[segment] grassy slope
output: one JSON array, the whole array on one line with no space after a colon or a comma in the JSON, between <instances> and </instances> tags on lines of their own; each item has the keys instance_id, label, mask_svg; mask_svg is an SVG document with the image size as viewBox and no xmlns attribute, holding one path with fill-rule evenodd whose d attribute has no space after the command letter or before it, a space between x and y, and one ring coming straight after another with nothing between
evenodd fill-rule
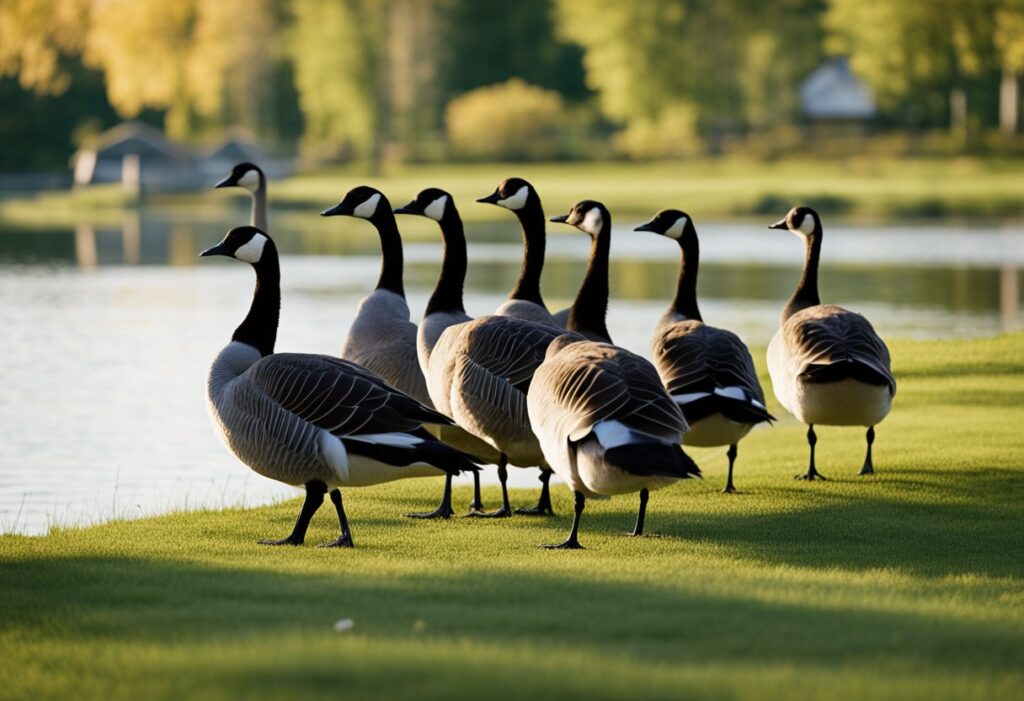
<instances>
[{"instance_id":1,"label":"grassy slope","mask_svg":"<svg viewBox=\"0 0 1024 701\"><path fill-rule=\"evenodd\" d=\"M274 210L292 209L305 214L318 212L337 201L350 187L367 182L379 185L399 205L426 186L439 186L451 191L467 221L506 220L498 208L473 205L472 200L490 193L501 179L510 175L526 177L537 186L552 214L587 196L603 200L615 214L639 218L666 207L683 207L699 217L780 216L794 203L804 201L824 211L871 217L1020 216L1019 194L1024 186L1024 162L989 159L905 160L877 158L766 162L739 159L653 163L475 164L411 165L390 168L383 178L342 171L297 176L270 185ZM59 223L119 221L117 214L126 202L114 186L73 193L45 193L37 197L14 196L0 200L0 220L14 226L50 226ZM208 193L201 200L193 196L166 196L151 200L173 212L205 217L230 199L223 193ZM410 229L412 237L423 233L413 224Z\"/></svg>"},{"instance_id":2,"label":"grassy slope","mask_svg":"<svg viewBox=\"0 0 1024 701\"><path fill-rule=\"evenodd\" d=\"M901 385L893 413L878 432L876 478L854 478L863 453L860 430L821 429L820 469L833 480L812 485L790 479L805 463L803 428L789 418L743 441L737 475L741 495L722 495L724 451L694 451L708 479L678 485L652 496L646 539L620 536L633 523L634 497L590 504L584 518L582 552L544 552L533 545L562 538L568 524L569 494L555 489L559 519L414 523L397 514L430 504L440 484L424 480L347 493L357 547L354 551L260 547L257 538L287 533L298 502L253 510L179 514L30 538L0 538L0 698L435 698L638 698L1024 698L1024 409L1024 334L977 341L894 343L892 348ZM327 507L311 528L311 543L334 537L335 522ZM354 618L354 631L334 633L335 619ZM535 497L526 492L513 495L520 504Z\"/></svg>"}]
</instances>

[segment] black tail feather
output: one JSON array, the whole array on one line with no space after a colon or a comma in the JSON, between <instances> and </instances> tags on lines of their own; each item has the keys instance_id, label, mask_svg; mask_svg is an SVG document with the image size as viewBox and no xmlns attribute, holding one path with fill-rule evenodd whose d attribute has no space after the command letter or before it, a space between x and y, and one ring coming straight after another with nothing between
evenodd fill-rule
<instances>
[{"instance_id":1,"label":"black tail feather","mask_svg":"<svg viewBox=\"0 0 1024 701\"><path fill-rule=\"evenodd\" d=\"M682 449L680 445L655 442L644 442L642 443L630 443L605 450L604 457L607 463L628 473L641 476L663 476L679 478L700 477L701 473L697 465Z\"/></svg>"},{"instance_id":2,"label":"black tail feather","mask_svg":"<svg viewBox=\"0 0 1024 701\"><path fill-rule=\"evenodd\" d=\"M354 438L342 439L349 454L364 456L386 464L402 467L417 463L426 463L439 469L448 474L457 475L464 471L473 472L480 470L480 461L471 455L450 446L430 436L413 445L405 446L398 446L359 440Z\"/></svg>"},{"instance_id":3,"label":"black tail feather","mask_svg":"<svg viewBox=\"0 0 1024 701\"><path fill-rule=\"evenodd\" d=\"M878 369L868 364L851 357L839 359L827 364L811 364L800 374L800 378L806 382L820 384L837 382L848 379L853 379L867 384L883 386L890 385L890 378Z\"/></svg>"},{"instance_id":4,"label":"black tail feather","mask_svg":"<svg viewBox=\"0 0 1024 701\"><path fill-rule=\"evenodd\" d=\"M679 406L687 422L691 424L715 414L720 414L733 421L740 423L755 424L763 422L771 422L777 420L766 409L755 406L749 402L713 394Z\"/></svg>"}]
</instances>

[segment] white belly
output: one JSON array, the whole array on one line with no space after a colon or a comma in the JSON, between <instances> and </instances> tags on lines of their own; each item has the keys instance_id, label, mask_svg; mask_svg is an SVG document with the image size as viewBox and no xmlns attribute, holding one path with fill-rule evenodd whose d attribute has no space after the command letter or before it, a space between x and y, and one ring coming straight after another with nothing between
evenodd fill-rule
<instances>
[{"instance_id":1,"label":"white belly","mask_svg":"<svg viewBox=\"0 0 1024 701\"><path fill-rule=\"evenodd\" d=\"M719 414L714 414L689 425L691 429L683 435L683 444L699 447L709 447L736 444L753 428L751 424L735 422Z\"/></svg>"},{"instance_id":2,"label":"white belly","mask_svg":"<svg viewBox=\"0 0 1024 701\"><path fill-rule=\"evenodd\" d=\"M806 383L798 380L795 384L791 410L801 422L809 424L847 426L855 425L872 426L881 422L890 411L892 399L887 386L870 385L853 379L848 379L831 383Z\"/></svg>"},{"instance_id":3,"label":"white belly","mask_svg":"<svg viewBox=\"0 0 1024 701\"><path fill-rule=\"evenodd\" d=\"M679 480L675 478L662 476L648 476L634 475L607 464L603 458L603 448L594 440L586 440L578 445L576 466L578 479L585 488L584 492L590 495L612 495L637 492L642 489L656 490L671 485Z\"/></svg>"}]
</instances>

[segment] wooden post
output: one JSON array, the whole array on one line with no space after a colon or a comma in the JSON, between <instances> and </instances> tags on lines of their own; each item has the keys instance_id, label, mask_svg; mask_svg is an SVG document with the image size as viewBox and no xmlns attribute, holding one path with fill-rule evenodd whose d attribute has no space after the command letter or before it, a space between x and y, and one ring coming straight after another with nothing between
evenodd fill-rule
<instances>
[{"instance_id":1,"label":"wooden post","mask_svg":"<svg viewBox=\"0 0 1024 701\"><path fill-rule=\"evenodd\" d=\"M122 186L125 192L133 197L138 197L141 190L141 166L138 154L125 154L122 160Z\"/></svg>"},{"instance_id":2,"label":"wooden post","mask_svg":"<svg viewBox=\"0 0 1024 701\"><path fill-rule=\"evenodd\" d=\"M1019 121L1019 104L1020 100L1018 78L1015 72L1003 71L1000 87L1000 103L999 107L1000 131L1005 136L1012 136L1016 134Z\"/></svg>"}]
</instances>

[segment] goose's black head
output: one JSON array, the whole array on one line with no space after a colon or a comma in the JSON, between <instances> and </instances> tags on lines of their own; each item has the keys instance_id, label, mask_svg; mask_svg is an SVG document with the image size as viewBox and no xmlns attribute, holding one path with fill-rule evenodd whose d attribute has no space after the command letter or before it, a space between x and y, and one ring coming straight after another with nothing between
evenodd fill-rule
<instances>
[{"instance_id":1,"label":"goose's black head","mask_svg":"<svg viewBox=\"0 0 1024 701\"><path fill-rule=\"evenodd\" d=\"M477 199L477 202L497 205L516 212L525 208L530 201L535 200L537 196L533 187L525 180L515 177L510 177L500 183L494 193L485 197Z\"/></svg>"},{"instance_id":2,"label":"goose's black head","mask_svg":"<svg viewBox=\"0 0 1024 701\"><path fill-rule=\"evenodd\" d=\"M424 216L439 222L449 216L457 214L453 200L450 194L438 188L428 188L421 191L414 200L407 204L394 210L395 214L412 214Z\"/></svg>"},{"instance_id":3,"label":"goose's black head","mask_svg":"<svg viewBox=\"0 0 1024 701\"><path fill-rule=\"evenodd\" d=\"M390 204L385 196L377 189L367 186L358 186L347 193L340 203L321 212L321 216L351 216L371 220L380 212L390 209Z\"/></svg>"},{"instance_id":4,"label":"goose's black head","mask_svg":"<svg viewBox=\"0 0 1024 701\"><path fill-rule=\"evenodd\" d=\"M266 250L273 249L273 243L269 236L258 228L251 226L240 226L229 230L221 242L201 252L202 257L218 255L230 257L255 265L263 259Z\"/></svg>"},{"instance_id":5,"label":"goose's black head","mask_svg":"<svg viewBox=\"0 0 1024 701\"><path fill-rule=\"evenodd\" d=\"M802 236L808 236L812 234L821 232L820 218L816 211L809 206L801 205L792 208L785 218L769 226L769 228L788 230L793 233Z\"/></svg>"},{"instance_id":6,"label":"goose's black head","mask_svg":"<svg viewBox=\"0 0 1024 701\"><path fill-rule=\"evenodd\" d=\"M552 222L569 224L588 234L592 237L597 237L610 218L608 211L602 203L592 200L584 200L573 205L568 214L550 218Z\"/></svg>"},{"instance_id":7,"label":"goose's black head","mask_svg":"<svg viewBox=\"0 0 1024 701\"><path fill-rule=\"evenodd\" d=\"M261 169L256 165L250 162L242 162L233 167L230 174L215 185L214 188L237 187L241 187L253 192L260 188L264 183L265 177Z\"/></svg>"},{"instance_id":8,"label":"goose's black head","mask_svg":"<svg viewBox=\"0 0 1024 701\"><path fill-rule=\"evenodd\" d=\"M652 232L672 239L679 240L693 231L693 223L688 214L676 209L667 209L659 212L648 222L635 228L634 231Z\"/></svg>"}]
</instances>

